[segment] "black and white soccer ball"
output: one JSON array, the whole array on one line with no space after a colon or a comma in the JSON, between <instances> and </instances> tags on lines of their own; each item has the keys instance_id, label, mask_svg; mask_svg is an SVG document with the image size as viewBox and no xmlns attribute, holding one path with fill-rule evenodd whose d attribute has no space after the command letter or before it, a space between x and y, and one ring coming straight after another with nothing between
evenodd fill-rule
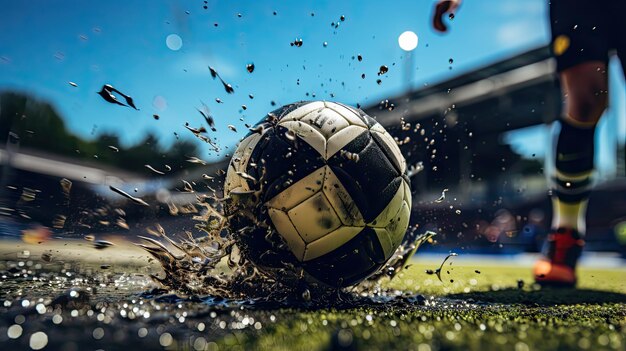
<instances>
[{"instance_id":1,"label":"black and white soccer ball","mask_svg":"<svg viewBox=\"0 0 626 351\"><path fill-rule=\"evenodd\" d=\"M262 266L278 267L285 262L300 267L315 279L331 286L348 286L358 283L380 269L394 253L402 241L408 226L412 203L406 163L395 141L380 124L360 110L338 103L322 101L292 103L269 113L240 143L234 153L227 172L224 191L226 199L248 199L232 207L235 227L247 223L257 230L245 232L240 239L244 251L252 261ZM258 219L257 223L246 222L238 212Z\"/></svg>"}]
</instances>

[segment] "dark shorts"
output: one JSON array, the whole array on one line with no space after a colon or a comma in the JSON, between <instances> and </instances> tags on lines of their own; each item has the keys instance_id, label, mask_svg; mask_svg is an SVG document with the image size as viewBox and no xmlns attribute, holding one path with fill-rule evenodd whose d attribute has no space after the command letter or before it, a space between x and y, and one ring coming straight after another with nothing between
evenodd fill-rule
<instances>
[{"instance_id":1,"label":"dark shorts","mask_svg":"<svg viewBox=\"0 0 626 351\"><path fill-rule=\"evenodd\" d=\"M551 48L557 62L557 68L559 72L582 63L593 61L601 61L607 63L610 51L615 49L624 67L626 52L626 0L550 0L550 21L552 33Z\"/></svg>"}]
</instances>

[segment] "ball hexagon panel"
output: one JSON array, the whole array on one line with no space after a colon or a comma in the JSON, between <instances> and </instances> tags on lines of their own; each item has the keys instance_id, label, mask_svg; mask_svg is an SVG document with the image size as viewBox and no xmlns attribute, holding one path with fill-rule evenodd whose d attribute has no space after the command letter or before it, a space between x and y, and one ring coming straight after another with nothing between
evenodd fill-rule
<instances>
[{"instance_id":1,"label":"ball hexagon panel","mask_svg":"<svg viewBox=\"0 0 626 351\"><path fill-rule=\"evenodd\" d=\"M323 192L319 192L309 198L287 212L289 218L304 241L308 243L319 239L342 225L340 220Z\"/></svg>"},{"instance_id":2,"label":"ball hexagon panel","mask_svg":"<svg viewBox=\"0 0 626 351\"><path fill-rule=\"evenodd\" d=\"M311 112L298 120L315 128L327 139L335 133L343 129L349 125L348 121L335 111L328 108L324 108L320 110Z\"/></svg>"},{"instance_id":3,"label":"ball hexagon panel","mask_svg":"<svg viewBox=\"0 0 626 351\"><path fill-rule=\"evenodd\" d=\"M294 132L294 135L303 140L311 146L320 156L325 155L326 145L326 137L317 129L305 122L299 121L288 121L282 122L282 121L278 124L280 126Z\"/></svg>"},{"instance_id":4,"label":"ball hexagon panel","mask_svg":"<svg viewBox=\"0 0 626 351\"><path fill-rule=\"evenodd\" d=\"M273 208L268 209L268 214L274 226L277 231L285 241L287 245L298 261L303 261L306 245L306 244L297 231L286 212Z\"/></svg>"},{"instance_id":5,"label":"ball hexagon panel","mask_svg":"<svg viewBox=\"0 0 626 351\"><path fill-rule=\"evenodd\" d=\"M354 226L361 227L365 226L365 222L361 213L358 207L353 200L350 194L339 179L337 177L330 167L326 166L327 168L323 184L323 191L342 223L347 226Z\"/></svg>"},{"instance_id":6,"label":"ball hexagon panel","mask_svg":"<svg viewBox=\"0 0 626 351\"><path fill-rule=\"evenodd\" d=\"M405 194L404 187L400 185L391 199L386 203L386 207L378 213L377 217L366 224L371 227L385 228L395 217L404 203Z\"/></svg>"},{"instance_id":7,"label":"ball hexagon panel","mask_svg":"<svg viewBox=\"0 0 626 351\"><path fill-rule=\"evenodd\" d=\"M379 147L372 140L368 133L364 133L343 148L348 152L359 155L358 161L350 160L341 155L337 154L328 160L328 164L350 194L353 200L358 207L366 222L370 222L379 214L396 192L400 184L400 175ZM365 143L364 148L360 145Z\"/></svg>"},{"instance_id":8,"label":"ball hexagon panel","mask_svg":"<svg viewBox=\"0 0 626 351\"><path fill-rule=\"evenodd\" d=\"M279 125L266 131L250 156L250 162L257 166L247 168L247 173L254 177L262 183L258 185L264 189L263 200L267 201L308 175L325 165L325 159L306 142L298 139L291 140L284 134L289 130Z\"/></svg>"},{"instance_id":9,"label":"ball hexagon panel","mask_svg":"<svg viewBox=\"0 0 626 351\"><path fill-rule=\"evenodd\" d=\"M406 161L402 155L400 150L396 142L391 136L380 124L376 124L370 129L372 136L374 140L392 162L400 174L404 174L406 171Z\"/></svg>"},{"instance_id":10,"label":"ball hexagon panel","mask_svg":"<svg viewBox=\"0 0 626 351\"><path fill-rule=\"evenodd\" d=\"M266 202L266 206L284 211L290 210L315 194L322 189L323 183L326 173L329 169L327 165L316 170L285 189Z\"/></svg>"},{"instance_id":11,"label":"ball hexagon panel","mask_svg":"<svg viewBox=\"0 0 626 351\"><path fill-rule=\"evenodd\" d=\"M303 267L315 277L329 284L336 286L347 286L359 281L368 276L378 269L386 260L384 253L379 240L373 228L365 227L351 238L336 249L318 257L309 260L303 263Z\"/></svg>"},{"instance_id":12,"label":"ball hexagon panel","mask_svg":"<svg viewBox=\"0 0 626 351\"><path fill-rule=\"evenodd\" d=\"M287 110L287 113L279 114L273 113L282 121L295 121L312 112L318 110L325 108L325 103L322 101L317 101L309 102L306 101L298 103L292 104L295 108Z\"/></svg>"},{"instance_id":13,"label":"ball hexagon panel","mask_svg":"<svg viewBox=\"0 0 626 351\"><path fill-rule=\"evenodd\" d=\"M303 260L304 262L312 260L339 248L346 243L363 230L363 227L340 226L340 227L312 242L306 244Z\"/></svg>"},{"instance_id":14,"label":"ball hexagon panel","mask_svg":"<svg viewBox=\"0 0 626 351\"><path fill-rule=\"evenodd\" d=\"M401 243L407 229L409 223L410 211L410 207L404 200L400 209L394 218L389 223L385 228L389 235L392 244L391 245L392 250L387 257L390 257L393 252Z\"/></svg>"},{"instance_id":15,"label":"ball hexagon panel","mask_svg":"<svg viewBox=\"0 0 626 351\"><path fill-rule=\"evenodd\" d=\"M351 125L337 132L328 138L326 143L325 158L327 160L334 156L346 146L360 135L368 132L365 127Z\"/></svg>"},{"instance_id":16,"label":"ball hexagon panel","mask_svg":"<svg viewBox=\"0 0 626 351\"><path fill-rule=\"evenodd\" d=\"M336 112L341 116L349 123L352 125L359 126L364 128L368 128L367 124L364 121L360 115L353 109L342 104L330 102L325 102L325 106L330 109Z\"/></svg>"}]
</instances>

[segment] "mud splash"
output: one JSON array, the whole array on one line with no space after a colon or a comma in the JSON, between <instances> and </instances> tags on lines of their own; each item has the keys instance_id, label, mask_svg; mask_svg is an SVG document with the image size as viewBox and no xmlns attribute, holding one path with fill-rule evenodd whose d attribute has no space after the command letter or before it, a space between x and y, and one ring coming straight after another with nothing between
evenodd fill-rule
<instances>
[{"instance_id":1,"label":"mud splash","mask_svg":"<svg viewBox=\"0 0 626 351\"><path fill-rule=\"evenodd\" d=\"M358 285L344 288L331 288L313 280L300 268L288 263L279 268L260 267L254 264L241 249L242 245L237 239L255 228L247 227L236 230L229 225L230 217L225 215L224 200L214 197L199 198L197 206L202 207L199 215L192 217L196 222L195 227L207 235L201 238L195 238L187 231L184 239L174 240L158 225L148 231L151 236L140 236L144 243L137 244L148 252L162 265L163 273L151 277L163 286L161 293L174 293L177 299L192 296L208 296L201 299L214 299L241 300L245 304L274 303L292 305L297 302L315 305L319 304L354 301L379 295L383 290L380 283L385 279L392 279L400 273L419 246L436 234L429 232L418 234L413 226L405 235L404 241L391 258L380 270Z\"/></svg>"}]
</instances>

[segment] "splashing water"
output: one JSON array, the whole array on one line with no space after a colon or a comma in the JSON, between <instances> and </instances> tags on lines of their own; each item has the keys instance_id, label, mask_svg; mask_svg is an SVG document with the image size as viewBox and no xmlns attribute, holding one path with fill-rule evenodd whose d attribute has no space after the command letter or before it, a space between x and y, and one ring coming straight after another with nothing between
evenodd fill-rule
<instances>
[{"instance_id":1,"label":"splashing water","mask_svg":"<svg viewBox=\"0 0 626 351\"><path fill-rule=\"evenodd\" d=\"M139 237L145 242L137 245L148 251L162 266L163 272L162 276L152 275L154 279L168 289L179 293L191 295L206 295L230 299L254 299L258 302L265 301L283 302L294 301L316 303L349 299L359 296L373 296L381 291L380 282L384 279L393 279L402 270L421 244L436 235L430 231L420 235L412 228L406 233L404 241L384 267L356 286L342 289L330 288L311 279L301 268L289 263L277 268L262 267L254 264L250 259L240 238L260 228L267 229L266 240L275 234L265 223L261 223L249 213L238 209L238 216L243 216L255 224L238 229L231 224L234 217L225 213L236 213L229 208L232 199L203 195L197 197L198 201L196 205L202 208L199 214L193 217L195 228L207 234L201 238L195 237L186 230L184 240L172 240L159 225L146 231L151 235ZM255 194L230 194L240 203Z\"/></svg>"}]
</instances>

